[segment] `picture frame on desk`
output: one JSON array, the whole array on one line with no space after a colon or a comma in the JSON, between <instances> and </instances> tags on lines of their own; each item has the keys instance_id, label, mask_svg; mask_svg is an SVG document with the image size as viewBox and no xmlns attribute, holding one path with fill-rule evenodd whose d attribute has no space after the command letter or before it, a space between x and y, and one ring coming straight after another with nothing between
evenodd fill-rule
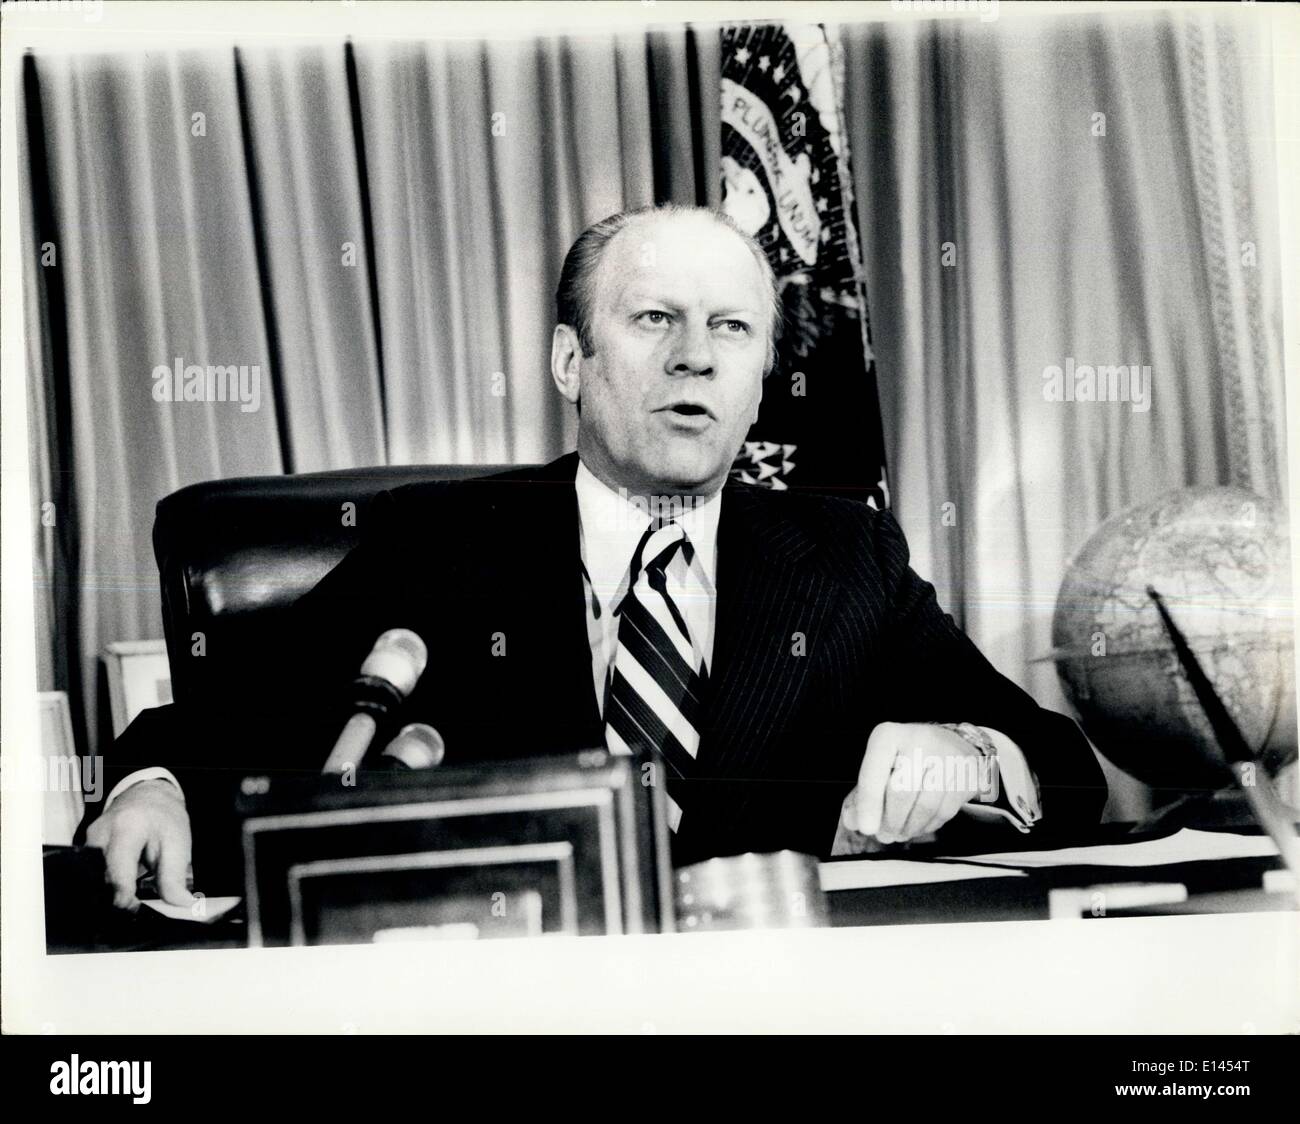
<instances>
[{"instance_id":1,"label":"picture frame on desk","mask_svg":"<svg viewBox=\"0 0 1300 1124\"><path fill-rule=\"evenodd\" d=\"M68 695L62 691L50 691L37 694L41 748L45 776L42 827L42 842L47 845L70 845L84 812L85 802L81 784L82 776L81 761L77 754Z\"/></svg>"},{"instance_id":2,"label":"picture frame on desk","mask_svg":"<svg viewBox=\"0 0 1300 1124\"><path fill-rule=\"evenodd\" d=\"M113 738L119 737L141 711L172 703L171 674L165 640L114 641L106 645L101 654L107 678Z\"/></svg>"},{"instance_id":3,"label":"picture frame on desk","mask_svg":"<svg viewBox=\"0 0 1300 1124\"><path fill-rule=\"evenodd\" d=\"M674 909L665 794L659 785L643 785L637 759L594 748L579 753L457 767L357 774L355 787L330 776L299 778L245 777L240 798L249 943L252 948L440 939L456 936L616 935L674 931Z\"/></svg>"}]
</instances>

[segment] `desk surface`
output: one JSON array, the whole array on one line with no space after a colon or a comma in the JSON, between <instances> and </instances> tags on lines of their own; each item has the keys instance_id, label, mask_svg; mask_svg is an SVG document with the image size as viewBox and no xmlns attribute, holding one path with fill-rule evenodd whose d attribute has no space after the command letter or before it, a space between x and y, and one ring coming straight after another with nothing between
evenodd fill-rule
<instances>
[{"instance_id":1,"label":"desk surface","mask_svg":"<svg viewBox=\"0 0 1300 1124\"><path fill-rule=\"evenodd\" d=\"M1077 865L1030 870L1022 877L936 883L833 892L828 897L833 925L841 926L1011 920L1048 920L1052 891L1066 889L1089 891L1093 888L1139 883L1185 886L1188 900L1181 903L1153 903L1147 906L1106 909L1099 914L1085 907L1079 910L1078 917L1132 916L1180 913L1283 911L1296 909L1294 894L1263 892L1264 872L1281 868L1281 860L1275 856L1171 864L1149 867L1126 867Z\"/></svg>"},{"instance_id":2,"label":"desk surface","mask_svg":"<svg viewBox=\"0 0 1300 1124\"><path fill-rule=\"evenodd\" d=\"M847 926L1049 919L1052 891L1142 883L1180 884L1186 888L1187 900L1104 910L1081 908L1078 917L1273 911L1295 910L1294 894L1263 892L1264 873L1281 868L1281 859L1273 856L1130 867L1075 865L1030 869L1022 876L832 891L827 896L831 926ZM103 878L102 853L87 848L46 848L45 875L48 950L52 953L237 948L246 944L246 925L242 906L212 924L172 920L143 907L135 916L114 911ZM1170 827L1156 833L1135 833L1132 825L1103 825L1086 840L1096 845L1170 835ZM939 853L951 856L954 849L931 846L881 852L880 858L934 859Z\"/></svg>"}]
</instances>

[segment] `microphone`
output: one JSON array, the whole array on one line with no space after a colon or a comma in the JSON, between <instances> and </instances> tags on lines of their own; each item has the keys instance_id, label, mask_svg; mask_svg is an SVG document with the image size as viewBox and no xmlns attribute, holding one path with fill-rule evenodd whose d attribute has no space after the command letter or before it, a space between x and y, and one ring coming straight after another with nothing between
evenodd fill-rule
<instances>
[{"instance_id":1,"label":"microphone","mask_svg":"<svg viewBox=\"0 0 1300 1124\"><path fill-rule=\"evenodd\" d=\"M439 732L430 725L423 723L412 723L403 727L384 749L380 758L380 764L385 767L400 770L433 768L441 763L445 755L445 743Z\"/></svg>"},{"instance_id":2,"label":"microphone","mask_svg":"<svg viewBox=\"0 0 1300 1124\"><path fill-rule=\"evenodd\" d=\"M352 713L339 736L322 769L323 774L340 774L349 766L359 765L375 736L379 721L396 709L415 687L427 664L427 648L418 635L408 629L390 629L379 637L361 667L359 675L352 685Z\"/></svg>"}]
</instances>

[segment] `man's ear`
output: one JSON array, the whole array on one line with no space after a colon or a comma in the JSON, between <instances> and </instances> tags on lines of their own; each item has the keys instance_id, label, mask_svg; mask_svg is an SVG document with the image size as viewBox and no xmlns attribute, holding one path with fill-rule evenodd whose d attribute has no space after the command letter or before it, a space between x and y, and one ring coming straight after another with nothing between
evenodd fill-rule
<instances>
[{"instance_id":1,"label":"man's ear","mask_svg":"<svg viewBox=\"0 0 1300 1124\"><path fill-rule=\"evenodd\" d=\"M764 387L767 377L767 372L764 372L759 382L758 393L750 423L750 428L758 422Z\"/></svg>"},{"instance_id":2,"label":"man's ear","mask_svg":"<svg viewBox=\"0 0 1300 1124\"><path fill-rule=\"evenodd\" d=\"M551 371L553 380L560 394L569 402L576 404L580 398L581 382L580 372L582 352L577 333L570 325L557 324L553 333L551 359Z\"/></svg>"}]
</instances>

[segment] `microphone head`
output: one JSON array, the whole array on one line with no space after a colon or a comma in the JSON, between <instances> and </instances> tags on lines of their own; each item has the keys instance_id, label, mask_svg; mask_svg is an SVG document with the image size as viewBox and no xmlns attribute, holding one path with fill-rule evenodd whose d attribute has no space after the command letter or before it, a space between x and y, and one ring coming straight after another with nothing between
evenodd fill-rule
<instances>
[{"instance_id":1,"label":"microphone head","mask_svg":"<svg viewBox=\"0 0 1300 1124\"><path fill-rule=\"evenodd\" d=\"M425 670L428 655L426 646L418 635L407 629L392 629L381 634L361 667L361 676L372 676L389 682L404 699L409 694Z\"/></svg>"},{"instance_id":2,"label":"microphone head","mask_svg":"<svg viewBox=\"0 0 1300 1124\"><path fill-rule=\"evenodd\" d=\"M445 755L445 742L436 729L426 723L412 723L403 727L384 749L382 757L393 760L409 768L415 769L435 767L441 763Z\"/></svg>"}]
</instances>

